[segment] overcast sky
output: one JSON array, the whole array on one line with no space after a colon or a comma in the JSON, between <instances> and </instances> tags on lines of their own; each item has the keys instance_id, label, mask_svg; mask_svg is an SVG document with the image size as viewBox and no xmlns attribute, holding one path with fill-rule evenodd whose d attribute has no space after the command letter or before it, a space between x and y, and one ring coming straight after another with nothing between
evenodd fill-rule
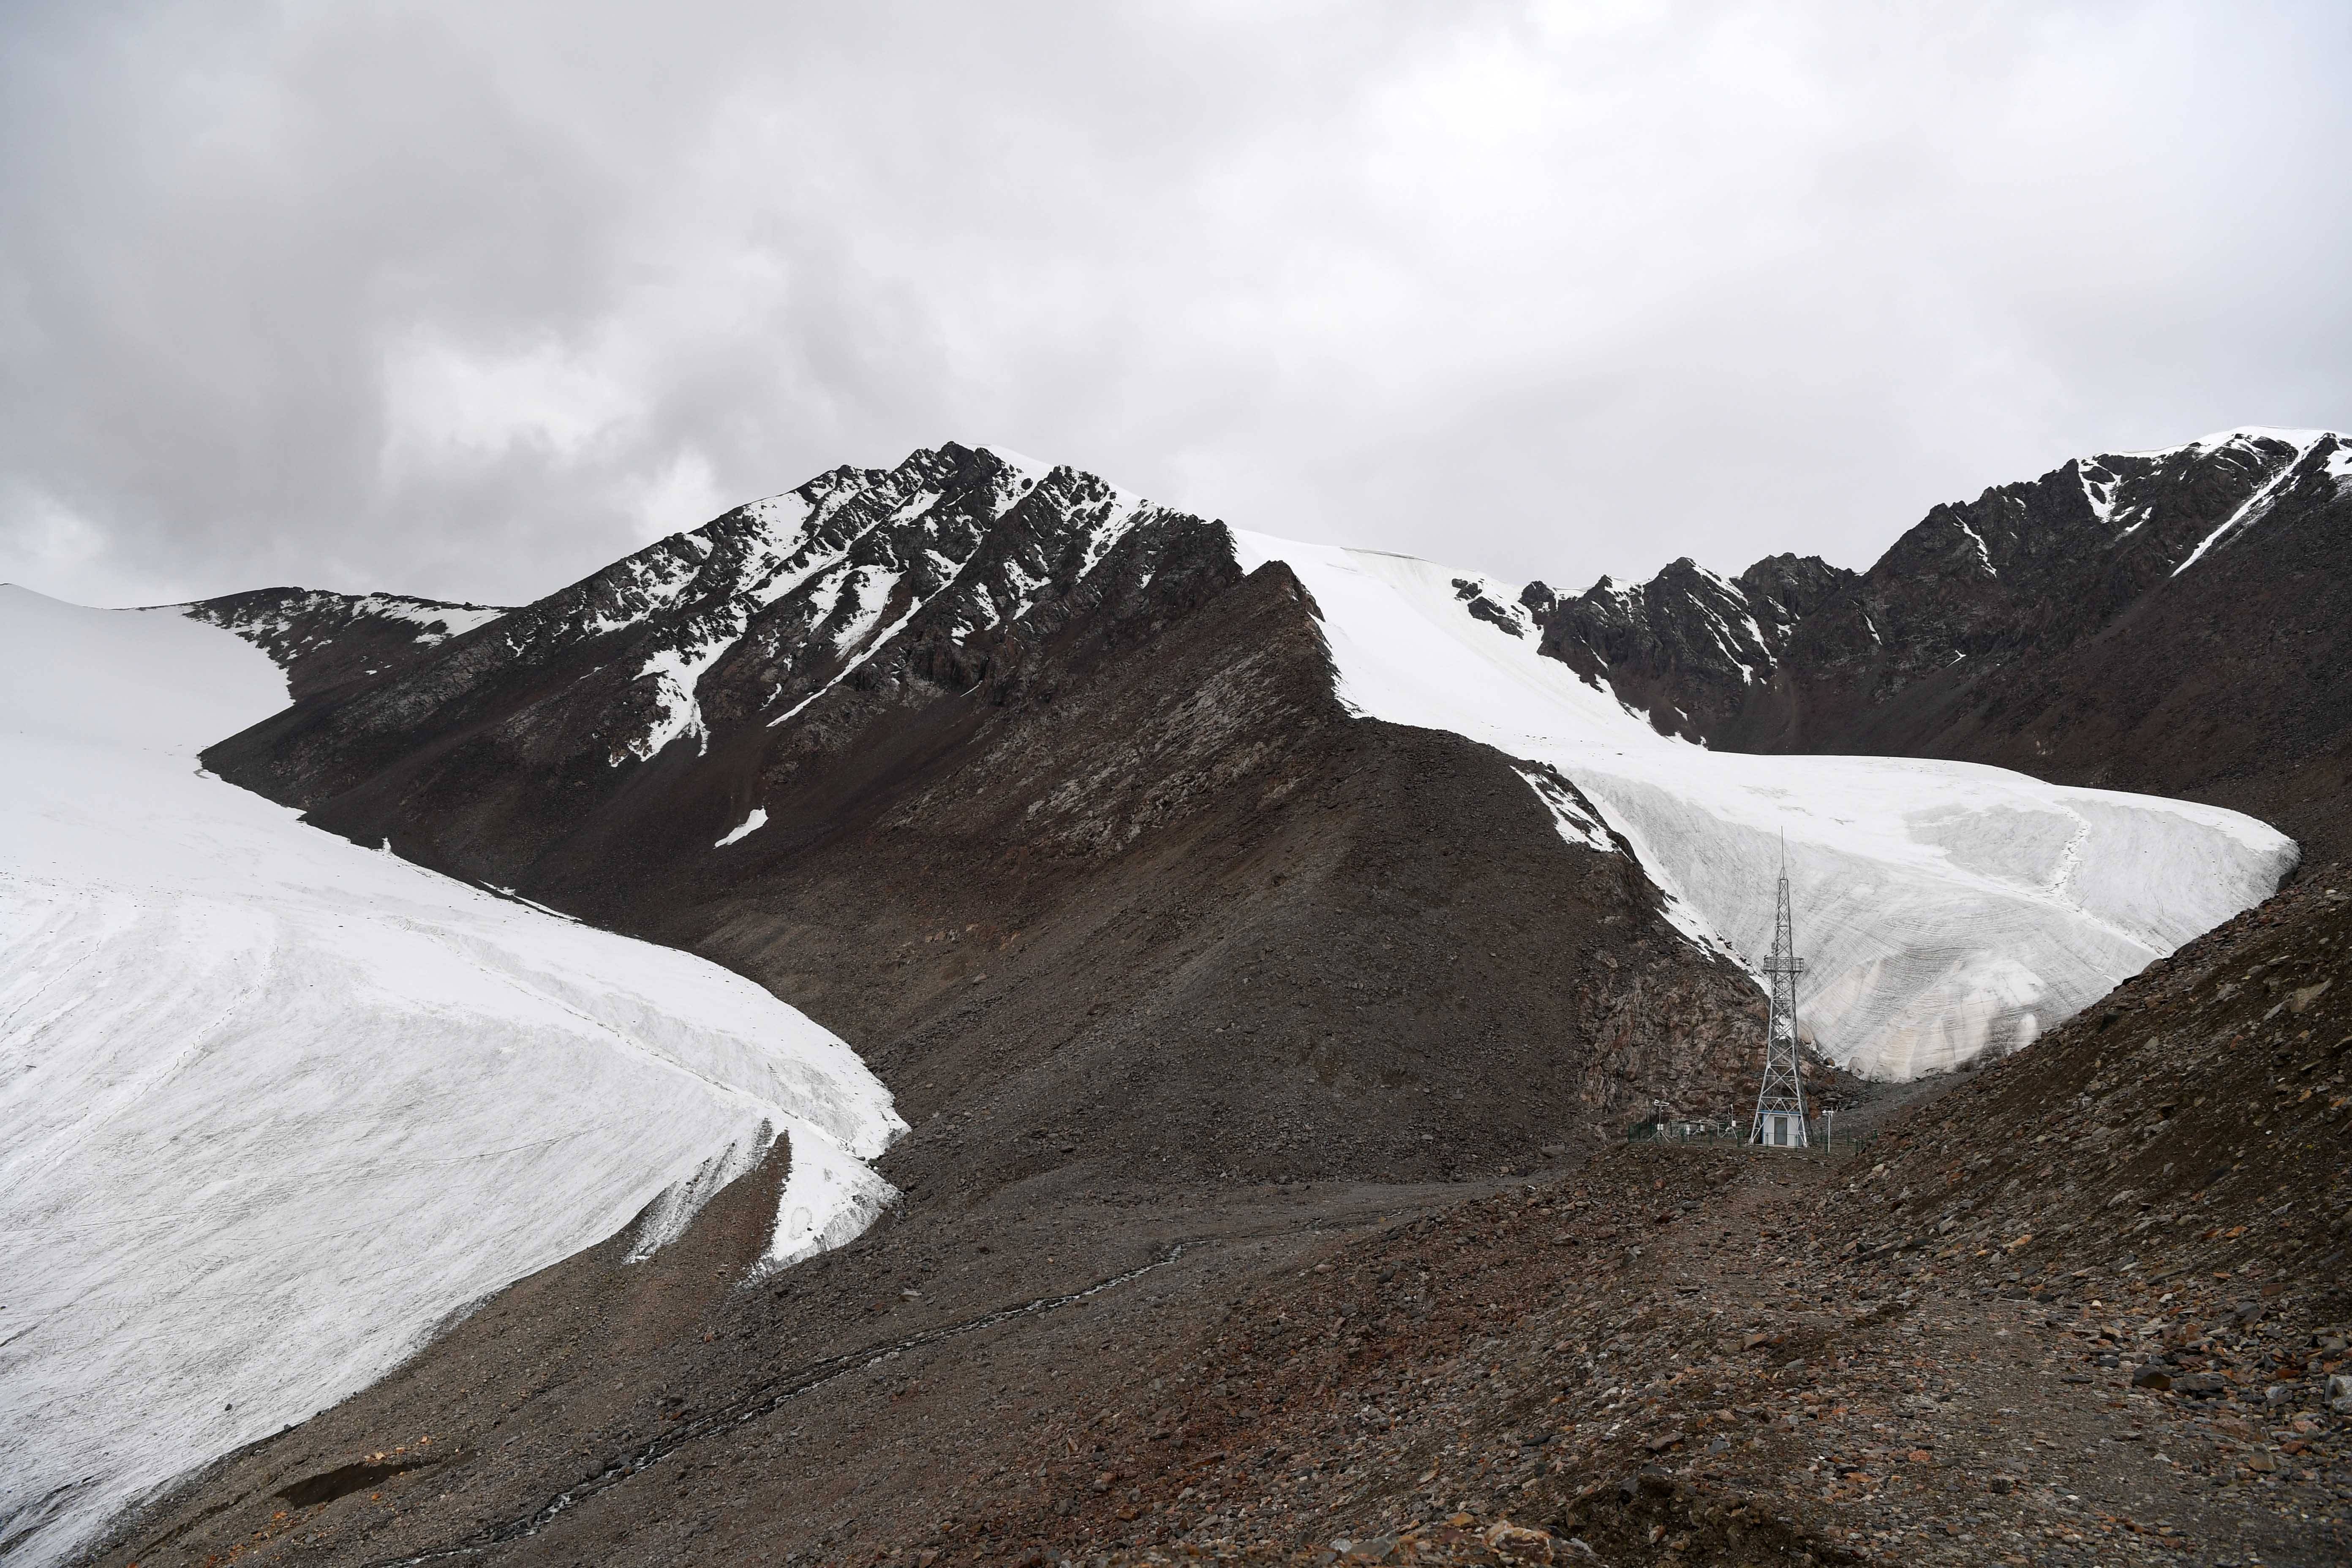
<instances>
[{"instance_id":1,"label":"overcast sky","mask_svg":"<svg viewBox=\"0 0 2352 1568\"><path fill-rule=\"evenodd\" d=\"M2169 444L2231 424L2352 425L2352 5L2319 4L743 4L0 3L0 577L89 603L149 602L283 583L509 602L541 595L645 542L844 462L881 467L939 441L997 442L1264 531L1409 552L1573 588L1689 554L1727 572L1782 548L1862 566L1928 507L2093 451Z\"/></svg>"}]
</instances>

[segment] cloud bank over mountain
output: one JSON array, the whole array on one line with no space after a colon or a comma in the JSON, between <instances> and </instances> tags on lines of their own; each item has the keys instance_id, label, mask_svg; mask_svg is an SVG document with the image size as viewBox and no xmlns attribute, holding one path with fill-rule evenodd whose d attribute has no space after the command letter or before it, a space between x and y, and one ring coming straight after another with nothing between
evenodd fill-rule
<instances>
[{"instance_id":1,"label":"cloud bank over mountain","mask_svg":"<svg viewBox=\"0 0 2352 1568\"><path fill-rule=\"evenodd\" d=\"M2337 6L1987 5L1960 16L1764 5L763 8L725 5L330 7L170 4L14 8L0 99L0 576L86 601L163 600L279 581L513 602L847 456L877 463L953 432L1068 456L1173 503L1285 534L1472 561L1507 576L1643 575L1676 554L1736 570L1763 540L1858 566L1928 506L2087 451L2154 445L2242 421L2341 426L2352 398L2352 307L2339 285L2352 228L2336 160L2352 137L2352 21Z\"/></svg>"}]
</instances>

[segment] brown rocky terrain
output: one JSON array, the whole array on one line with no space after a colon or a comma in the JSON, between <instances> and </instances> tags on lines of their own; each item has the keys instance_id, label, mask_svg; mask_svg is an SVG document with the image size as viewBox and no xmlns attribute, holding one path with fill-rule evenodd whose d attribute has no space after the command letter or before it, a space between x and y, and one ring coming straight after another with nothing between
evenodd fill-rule
<instances>
[{"instance_id":1,"label":"brown rocky terrain","mask_svg":"<svg viewBox=\"0 0 2352 1568\"><path fill-rule=\"evenodd\" d=\"M1507 1314L1427 1338L1392 1316L1360 1341L1326 1332L1324 1364L1341 1377L1317 1431L1276 1437L1311 1460L1370 1452L1337 1500L1316 1495L1324 1464L1290 1478L1184 1476L1197 1494L1260 1492L1280 1518L1286 1479L1308 1481L1312 1521L1218 1538L1205 1554L1247 1560L1723 1562L1819 1561L2333 1563L2352 1551L2352 1305L2341 1264L2352 1240L2352 888L2339 864L2162 963L2030 1052L1959 1080L1841 1160L1637 1146L1599 1158L1580 1178L1472 1205L1447 1216L1436 1245L1355 1248L1257 1321L1343 1323L1393 1278L1459 1278L1469 1253L1477 1294L1513 1295ZM1573 1215L1636 1238L1602 1282L1546 1263L1587 1234ZM1114 1561L1182 1560L1200 1542L1166 1542Z\"/></svg>"}]
</instances>

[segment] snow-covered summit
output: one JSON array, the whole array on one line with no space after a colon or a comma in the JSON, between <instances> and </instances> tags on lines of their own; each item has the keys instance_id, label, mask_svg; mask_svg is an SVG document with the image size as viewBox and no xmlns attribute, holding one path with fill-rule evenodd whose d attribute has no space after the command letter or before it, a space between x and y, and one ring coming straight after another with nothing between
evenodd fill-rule
<instances>
[{"instance_id":1,"label":"snow-covered summit","mask_svg":"<svg viewBox=\"0 0 2352 1568\"><path fill-rule=\"evenodd\" d=\"M641 1247L675 1233L698 1202L790 1140L769 1259L780 1265L858 1233L888 1193L865 1163L903 1129L887 1093L845 1045L751 983L701 960L552 917L304 826L288 810L203 773L196 750L282 707L286 689L265 655L232 636L168 611L89 611L0 587L0 1233L8 1237L7 1291L0 1302L0 1509L12 1564L62 1561L117 1510L192 1468L302 1418L384 1374L439 1322L505 1284L617 1233L652 1205Z\"/></svg>"},{"instance_id":2,"label":"snow-covered summit","mask_svg":"<svg viewBox=\"0 0 2352 1568\"><path fill-rule=\"evenodd\" d=\"M603 637L637 626L650 631L635 679L653 688L652 719L623 749L642 761L680 738L706 744L709 727L697 689L702 677L730 654L780 659L772 724L799 711L857 665L862 656L952 588L964 586L966 630L1015 616L1077 549L1084 569L1142 516L1143 502L1071 469L988 448L950 446L914 455L894 470L839 468L792 491L761 500L618 563L533 612L550 637ZM985 545L1003 535L996 525L1018 509L1045 526L998 567L1002 581L974 593L963 577Z\"/></svg>"},{"instance_id":3,"label":"snow-covered summit","mask_svg":"<svg viewBox=\"0 0 2352 1568\"><path fill-rule=\"evenodd\" d=\"M742 505L700 527L668 536L538 602L511 612L436 667L441 684L463 689L520 667L555 666L585 646L600 649L615 690L599 742L608 766L650 760L676 742L704 750L715 725L758 714L772 723L796 713L836 684L897 632L918 622L964 636L1014 620L1053 589L1089 572L1129 531L1164 511L1073 468L952 444L917 452L893 469L837 468L792 490ZM713 710L709 681L716 675L730 689Z\"/></svg>"},{"instance_id":4,"label":"snow-covered summit","mask_svg":"<svg viewBox=\"0 0 2352 1568\"><path fill-rule=\"evenodd\" d=\"M2255 446L2271 442L2305 450L2322 439L2345 440L2344 437L2331 430L2247 426L2240 426L2205 435L2185 442L2158 448L2137 449L2098 455L2160 458L2179 454L2216 449L2234 445Z\"/></svg>"}]
</instances>

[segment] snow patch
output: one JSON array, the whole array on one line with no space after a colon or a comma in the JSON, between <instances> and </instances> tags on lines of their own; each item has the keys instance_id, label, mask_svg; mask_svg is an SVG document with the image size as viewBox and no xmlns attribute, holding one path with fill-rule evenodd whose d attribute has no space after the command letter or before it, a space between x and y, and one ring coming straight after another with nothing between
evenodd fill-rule
<instances>
[{"instance_id":1,"label":"snow patch","mask_svg":"<svg viewBox=\"0 0 2352 1568\"><path fill-rule=\"evenodd\" d=\"M650 759L673 741L689 735L696 741L698 754L708 749L708 733L695 689L700 676L731 644L732 640L714 637L688 649L661 649L647 657L637 679L655 682L656 716L645 731L628 742L625 752L642 761Z\"/></svg>"},{"instance_id":2,"label":"snow patch","mask_svg":"<svg viewBox=\"0 0 2352 1568\"><path fill-rule=\"evenodd\" d=\"M409 622L424 629L418 640L431 646L491 623L510 613L505 609L478 606L432 605L371 594L359 601L354 607L364 614Z\"/></svg>"},{"instance_id":3,"label":"snow patch","mask_svg":"<svg viewBox=\"0 0 2352 1568\"><path fill-rule=\"evenodd\" d=\"M2259 521L2270 509L2273 498L2286 480L2295 473L2309 452L2319 441L2332 439L2326 432L2294 432L2307 438L2300 442L2293 457L2282 462L2276 471L2231 516L2206 536L2169 574L2176 578L2240 529ZM2284 439L2286 433L2263 432Z\"/></svg>"},{"instance_id":4,"label":"snow patch","mask_svg":"<svg viewBox=\"0 0 2352 1568\"><path fill-rule=\"evenodd\" d=\"M2116 477L2095 461L2077 462L2078 478L2087 504L2096 522L2104 526L2111 526L2119 482Z\"/></svg>"},{"instance_id":5,"label":"snow patch","mask_svg":"<svg viewBox=\"0 0 2352 1568\"><path fill-rule=\"evenodd\" d=\"M714 843L714 847L725 847L741 840L765 826L768 816L763 805L753 808L744 820Z\"/></svg>"},{"instance_id":6,"label":"snow patch","mask_svg":"<svg viewBox=\"0 0 2352 1568\"><path fill-rule=\"evenodd\" d=\"M1516 769L1552 815L1557 831L1566 842L1602 853L1614 853L1618 847L1604 826L1589 812L1570 784L1553 768L1522 764Z\"/></svg>"},{"instance_id":7,"label":"snow patch","mask_svg":"<svg viewBox=\"0 0 2352 1568\"><path fill-rule=\"evenodd\" d=\"M1997 577L1998 573L1985 542L1979 534L1968 523L1956 518L1956 522L1975 546L1982 565L1988 575Z\"/></svg>"},{"instance_id":8,"label":"snow patch","mask_svg":"<svg viewBox=\"0 0 2352 1568\"><path fill-rule=\"evenodd\" d=\"M285 706L284 685L266 656L231 634L173 613L86 610L0 587L0 1234L8 1237L8 1289L0 1305L0 1518L12 1520L11 1564L48 1565L80 1551L116 1512L191 1468L312 1415L384 1375L453 1314L518 1278L622 1232L643 1212L637 1246L674 1234L702 1201L785 1137L792 1144L782 1201L795 1218L770 1263L853 1236L889 1196L866 1163L904 1129L887 1092L843 1042L748 981L695 957L566 921L303 825L293 812L203 774L194 752Z\"/></svg>"}]
</instances>

